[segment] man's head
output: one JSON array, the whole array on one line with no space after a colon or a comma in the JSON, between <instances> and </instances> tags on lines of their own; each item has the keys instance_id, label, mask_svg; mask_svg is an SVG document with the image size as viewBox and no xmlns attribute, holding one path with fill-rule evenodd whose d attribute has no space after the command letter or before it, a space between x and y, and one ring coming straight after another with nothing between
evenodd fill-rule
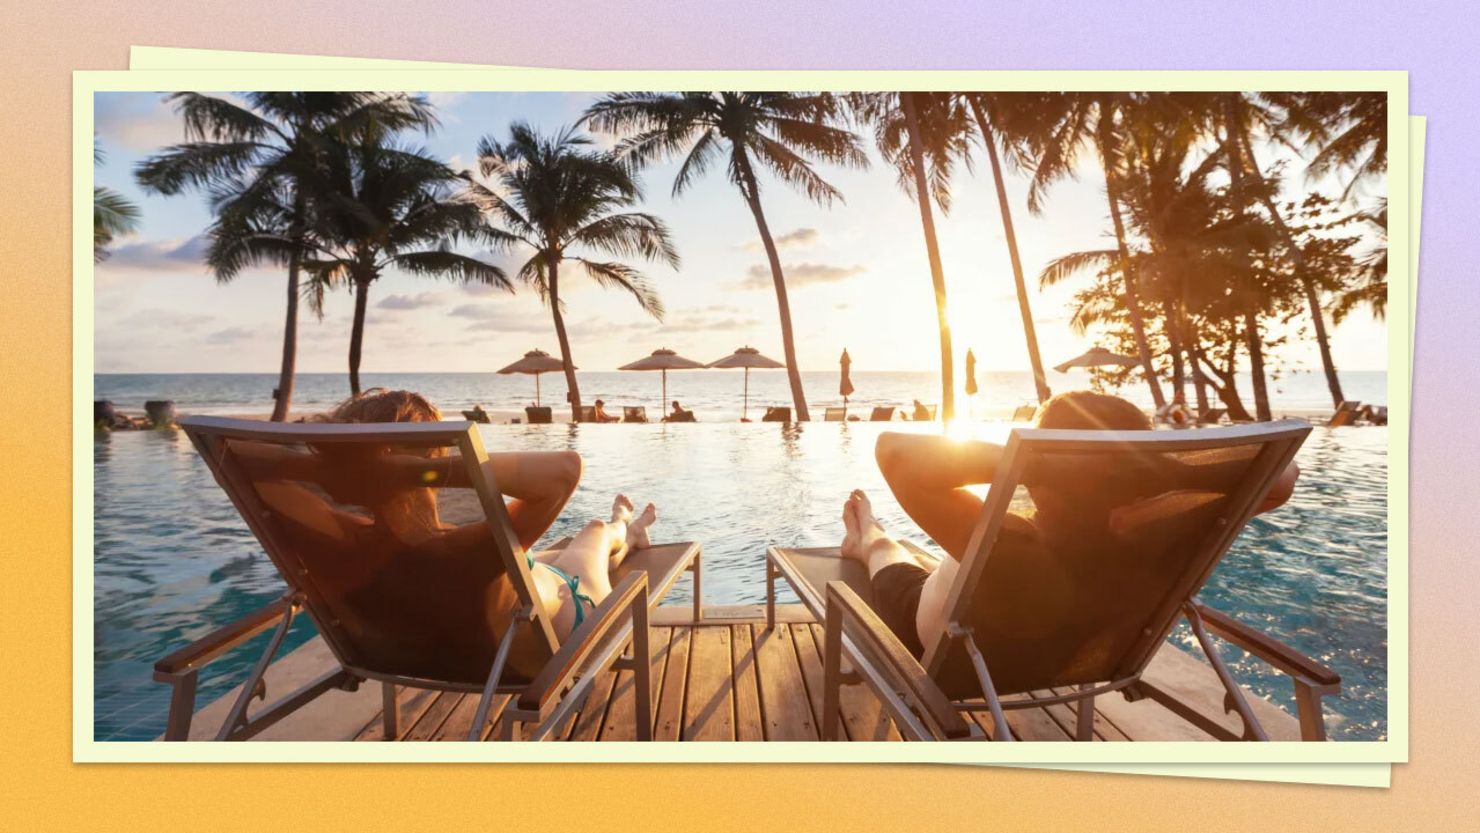
<instances>
[{"instance_id":1,"label":"man's head","mask_svg":"<svg viewBox=\"0 0 1480 833\"><path fill-rule=\"evenodd\" d=\"M1029 490L1042 531L1076 537L1092 536L1107 522L1110 510L1134 499L1134 491L1123 481L1130 472L1121 469L1103 470L1110 462L1103 454L1076 456L1070 464L1061 459L1050 463L1052 474L1041 470L1048 482L1041 480ZM1055 395L1039 407L1035 427L1046 429L1092 430L1150 430L1152 426L1149 418L1138 406L1120 397L1088 391L1073 391Z\"/></svg>"},{"instance_id":2,"label":"man's head","mask_svg":"<svg viewBox=\"0 0 1480 833\"><path fill-rule=\"evenodd\" d=\"M595 407L600 408L604 407L605 402L601 399L596 399L594 403Z\"/></svg>"},{"instance_id":3,"label":"man's head","mask_svg":"<svg viewBox=\"0 0 1480 833\"><path fill-rule=\"evenodd\" d=\"M1141 409L1129 401L1116 396L1089 391L1071 391L1055 395L1039 407L1036 417L1036 427L1047 429L1116 430L1148 430L1152 427L1149 419Z\"/></svg>"}]
</instances>

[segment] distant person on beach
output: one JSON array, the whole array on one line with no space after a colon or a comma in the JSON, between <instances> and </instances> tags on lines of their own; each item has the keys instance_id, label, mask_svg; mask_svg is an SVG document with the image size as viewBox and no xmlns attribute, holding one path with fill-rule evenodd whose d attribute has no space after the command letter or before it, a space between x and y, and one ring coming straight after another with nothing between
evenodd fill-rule
<instances>
[{"instance_id":1,"label":"distant person on beach","mask_svg":"<svg viewBox=\"0 0 1480 833\"><path fill-rule=\"evenodd\" d=\"M858 489L844 502L842 556L859 560L869 570L876 612L917 658L944 628L950 589L985 504L969 487L991 484L1004 449L996 443L957 440L943 436L885 432L878 438L875 455L885 480L904 512L949 555L936 569L927 569L877 523L869 498ZM1004 617L1004 621L1057 621L1067 601L1082 593L1136 592L1140 549L1122 533L1126 520L1114 510L1164 493L1146 472L1093 471L1094 461L1087 461L1062 481L1027 484L1034 508L1030 514L1009 513L990 555L997 581L979 584L976 610L1005 609L1022 611L1022 617ZM1052 429L1151 430L1150 420L1136 405L1117 397L1084 390L1055 395L1039 409L1035 427ZM1103 587L1075 587L1059 561L1076 555L1081 561L1086 547L1106 567ZM1258 510L1269 511L1288 501L1300 471L1292 461Z\"/></svg>"},{"instance_id":2,"label":"distant person on beach","mask_svg":"<svg viewBox=\"0 0 1480 833\"><path fill-rule=\"evenodd\" d=\"M370 605L406 597L406 588L428 578L390 575L384 566L407 561L394 555L408 549L445 563L450 573L495 556L494 528L483 519L460 525L445 524L439 517L438 491L425 483L460 489L469 486L463 463L440 447L429 451L384 446L367 458L363 449L324 443L311 448L311 454L249 444L237 446L256 479L283 481L274 492L280 500L291 496L296 514L323 519L304 531L305 536L331 535L355 555L356 563L341 576L320 576L320 581L339 581L338 593ZM639 513L626 495L616 495L609 520L589 520L562 550L533 553L532 575L541 600L562 640L612 591L609 574L630 550L649 547L648 530L658 517L651 503ZM553 524L580 482L583 461L574 451L490 453L488 465L506 504L512 528L521 546L528 551ZM313 421L332 423L437 422L442 418L438 409L417 393L376 388L359 393ZM438 616L449 621L461 617L505 616L508 612L481 608L473 611L441 611ZM486 604L496 607L503 603L490 598Z\"/></svg>"},{"instance_id":3,"label":"distant person on beach","mask_svg":"<svg viewBox=\"0 0 1480 833\"><path fill-rule=\"evenodd\" d=\"M692 411L684 409L678 400L673 400L671 404L672 409L670 413L664 417L664 422L692 422L696 421Z\"/></svg>"},{"instance_id":4,"label":"distant person on beach","mask_svg":"<svg viewBox=\"0 0 1480 833\"><path fill-rule=\"evenodd\" d=\"M913 412L912 419L915 421L932 421L934 418L927 406L923 404L919 399L913 400Z\"/></svg>"},{"instance_id":5,"label":"distant person on beach","mask_svg":"<svg viewBox=\"0 0 1480 833\"><path fill-rule=\"evenodd\" d=\"M603 400L597 399L594 403L594 407L593 412L595 421L599 423L614 423L620 421L620 417L608 413L605 409Z\"/></svg>"}]
</instances>

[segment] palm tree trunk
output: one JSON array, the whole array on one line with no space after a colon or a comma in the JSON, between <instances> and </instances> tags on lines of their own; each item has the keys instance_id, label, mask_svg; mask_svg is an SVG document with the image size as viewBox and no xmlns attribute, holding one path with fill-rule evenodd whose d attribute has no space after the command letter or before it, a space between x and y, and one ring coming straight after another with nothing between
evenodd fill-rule
<instances>
[{"instance_id":1,"label":"palm tree trunk","mask_svg":"<svg viewBox=\"0 0 1480 833\"><path fill-rule=\"evenodd\" d=\"M1173 400L1185 403L1186 368L1184 362L1184 342L1179 324L1175 302L1167 301L1164 303L1165 331L1172 360L1172 380Z\"/></svg>"},{"instance_id":2,"label":"palm tree trunk","mask_svg":"<svg viewBox=\"0 0 1480 833\"><path fill-rule=\"evenodd\" d=\"M736 152L736 160L744 178L741 187L742 193L754 217L769 263L776 295L786 368L797 421L805 422L810 420L805 394L801 381L794 343L794 336L787 289L778 251L763 212L754 177L748 158L744 152Z\"/></svg>"},{"instance_id":3,"label":"palm tree trunk","mask_svg":"<svg viewBox=\"0 0 1480 833\"><path fill-rule=\"evenodd\" d=\"M1303 251L1298 245L1269 193L1262 174L1254 157L1251 143L1246 135L1241 135L1240 140L1245 146L1245 154L1257 183L1260 199L1280 233L1283 241L1294 262L1312 321L1324 372L1335 408L1339 406L1345 399L1331 352L1324 314L1317 289L1307 273Z\"/></svg>"},{"instance_id":4,"label":"palm tree trunk","mask_svg":"<svg viewBox=\"0 0 1480 833\"><path fill-rule=\"evenodd\" d=\"M971 107L989 156L1002 223L1011 261L1019 307L1037 395L1040 404L1052 396L1047 380L1039 349L1023 270L1020 259L1010 207L1007 197L994 136L980 103L972 97Z\"/></svg>"},{"instance_id":5,"label":"palm tree trunk","mask_svg":"<svg viewBox=\"0 0 1480 833\"><path fill-rule=\"evenodd\" d=\"M924 169L924 155L913 93L901 92L900 98L906 121L918 204L931 272L938 318L942 372L942 422L949 423L954 417L954 385L952 341L948 315L947 294Z\"/></svg>"},{"instance_id":6,"label":"palm tree trunk","mask_svg":"<svg viewBox=\"0 0 1480 833\"><path fill-rule=\"evenodd\" d=\"M299 279L301 256L301 240L297 240L290 257L288 267L286 310L281 363L279 381L276 389L271 421L280 422L286 421L290 408L295 376L297 332L297 318L299 299Z\"/></svg>"},{"instance_id":7,"label":"palm tree trunk","mask_svg":"<svg viewBox=\"0 0 1480 833\"><path fill-rule=\"evenodd\" d=\"M1201 375L1201 368L1204 364L1222 382L1221 386L1210 379L1206 380L1227 410L1230 420L1237 422L1251 421L1252 417L1243 404L1236 388L1236 347L1230 344L1230 366L1226 370L1218 368L1210 362L1200 349L1196 350L1193 357L1195 362L1199 362L1198 371Z\"/></svg>"},{"instance_id":8,"label":"palm tree trunk","mask_svg":"<svg viewBox=\"0 0 1480 833\"><path fill-rule=\"evenodd\" d=\"M1166 402L1152 360L1139 302L1137 282L1125 238L1124 224L1120 213L1118 193L1111 168L1111 150L1113 139L1111 135L1110 112L1105 101L1100 100L1097 127L1099 149L1104 171L1109 209L1117 242L1118 253L1122 267L1125 305L1142 367L1156 408L1160 409Z\"/></svg>"},{"instance_id":9,"label":"palm tree trunk","mask_svg":"<svg viewBox=\"0 0 1480 833\"><path fill-rule=\"evenodd\" d=\"M1246 345L1250 355L1251 373L1255 401L1256 417L1259 421L1271 421L1272 416L1267 387L1262 349L1262 336L1259 330L1257 310L1249 308L1244 313L1245 325L1244 329Z\"/></svg>"},{"instance_id":10,"label":"palm tree trunk","mask_svg":"<svg viewBox=\"0 0 1480 833\"><path fill-rule=\"evenodd\" d=\"M552 261L549 265L550 270L549 287L549 301L562 359L562 365L567 384L568 396L573 422L581 422L581 399L568 337L560 307L558 288L558 261Z\"/></svg>"},{"instance_id":11,"label":"palm tree trunk","mask_svg":"<svg viewBox=\"0 0 1480 833\"><path fill-rule=\"evenodd\" d=\"M370 282L366 280L355 280L355 301L349 350L349 376L352 395L358 395L361 391L359 372L368 295Z\"/></svg>"}]
</instances>

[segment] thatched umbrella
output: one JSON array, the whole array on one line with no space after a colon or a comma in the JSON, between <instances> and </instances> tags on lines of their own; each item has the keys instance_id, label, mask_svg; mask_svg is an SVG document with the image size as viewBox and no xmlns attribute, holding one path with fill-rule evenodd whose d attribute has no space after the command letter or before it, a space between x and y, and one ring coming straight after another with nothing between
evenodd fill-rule
<instances>
[{"instance_id":1,"label":"thatched umbrella","mask_svg":"<svg viewBox=\"0 0 1480 833\"><path fill-rule=\"evenodd\" d=\"M663 408L666 409L668 400L666 392L666 374L668 370L695 369L702 369L707 366L700 362L677 355L675 351L663 347L654 351L648 356L617 368L624 371L662 371Z\"/></svg>"},{"instance_id":2,"label":"thatched umbrella","mask_svg":"<svg viewBox=\"0 0 1480 833\"><path fill-rule=\"evenodd\" d=\"M563 371L563 364L560 359L552 357L543 351L537 349L528 352L519 360L497 371L497 373L505 375L516 374L534 375L536 383L536 407L540 402L540 374L547 372Z\"/></svg>"},{"instance_id":3,"label":"thatched umbrella","mask_svg":"<svg viewBox=\"0 0 1480 833\"><path fill-rule=\"evenodd\" d=\"M1066 373L1073 368L1087 368L1107 366L1134 367L1142 363L1136 358L1112 352L1102 347L1095 346L1081 355L1055 366L1057 372Z\"/></svg>"},{"instance_id":4,"label":"thatched umbrella","mask_svg":"<svg viewBox=\"0 0 1480 833\"><path fill-rule=\"evenodd\" d=\"M748 410L748 373L751 368L772 369L786 367L783 363L760 354L757 349L747 346L737 349L731 354L709 364L708 368L744 368L744 394L742 412L742 421L746 421Z\"/></svg>"}]
</instances>

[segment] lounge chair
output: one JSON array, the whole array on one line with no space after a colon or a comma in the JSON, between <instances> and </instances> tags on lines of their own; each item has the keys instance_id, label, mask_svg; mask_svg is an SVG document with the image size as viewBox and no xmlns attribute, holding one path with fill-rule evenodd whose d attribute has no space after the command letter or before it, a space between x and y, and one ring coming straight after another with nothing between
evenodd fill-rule
<instances>
[{"instance_id":1,"label":"lounge chair","mask_svg":"<svg viewBox=\"0 0 1480 833\"><path fill-rule=\"evenodd\" d=\"M677 423L692 423L697 422L696 416L692 410L683 410L676 412L671 412L663 418L662 422Z\"/></svg>"},{"instance_id":2,"label":"lounge chair","mask_svg":"<svg viewBox=\"0 0 1480 833\"><path fill-rule=\"evenodd\" d=\"M895 406L882 406L871 409L870 421L874 422L885 421L893 421L895 409Z\"/></svg>"},{"instance_id":3,"label":"lounge chair","mask_svg":"<svg viewBox=\"0 0 1480 833\"><path fill-rule=\"evenodd\" d=\"M475 405L474 409L461 411L464 418L475 423L486 424L490 423L490 418L487 412L479 405Z\"/></svg>"},{"instance_id":4,"label":"lounge chair","mask_svg":"<svg viewBox=\"0 0 1480 833\"><path fill-rule=\"evenodd\" d=\"M508 695L501 736L512 740L528 725L531 739L547 738L572 713L604 668L649 668L648 615L683 572L692 570L696 584L694 615L699 616L699 546L691 543L662 545L631 552L611 575L613 591L564 642L559 641L532 582L531 560L517 541L477 430L469 423L297 424L196 417L181 420L184 430L288 586L282 598L156 662L153 677L174 687L165 739L189 739L198 673L206 664L268 630L273 632L215 739L246 740L326 692L376 681L382 685L385 737L398 738L397 686L480 695L469 740L480 737L494 701ZM494 529L486 552L443 546L439 535L406 544L360 503L366 489L401 480L435 489L443 518L459 523L486 522ZM298 613L307 613L339 665L330 672L249 712L254 695L265 697L262 677ZM636 677L637 738L651 738L651 692L646 672Z\"/></svg>"},{"instance_id":5,"label":"lounge chair","mask_svg":"<svg viewBox=\"0 0 1480 833\"><path fill-rule=\"evenodd\" d=\"M529 424L551 424L553 421L553 412L551 407L546 406L540 407L530 406L525 408L526 417Z\"/></svg>"},{"instance_id":6,"label":"lounge chair","mask_svg":"<svg viewBox=\"0 0 1480 833\"><path fill-rule=\"evenodd\" d=\"M1029 423L1033 422L1036 417L1038 407L1035 405L1023 405L1017 407L1012 414L1011 421Z\"/></svg>"},{"instance_id":7,"label":"lounge chair","mask_svg":"<svg viewBox=\"0 0 1480 833\"><path fill-rule=\"evenodd\" d=\"M1368 422L1373 425L1384 426L1388 424L1388 411L1387 406L1382 406L1368 405L1364 407L1364 415Z\"/></svg>"},{"instance_id":8,"label":"lounge chair","mask_svg":"<svg viewBox=\"0 0 1480 833\"><path fill-rule=\"evenodd\" d=\"M647 423L648 420L644 406L630 406L628 407L623 407L623 422L630 423Z\"/></svg>"},{"instance_id":9,"label":"lounge chair","mask_svg":"<svg viewBox=\"0 0 1480 833\"><path fill-rule=\"evenodd\" d=\"M1362 403L1355 401L1343 401L1326 423L1328 427L1340 427L1354 425L1361 414Z\"/></svg>"},{"instance_id":10,"label":"lounge chair","mask_svg":"<svg viewBox=\"0 0 1480 833\"><path fill-rule=\"evenodd\" d=\"M937 405L925 405L918 409L912 407L908 418L913 421L935 421L937 412Z\"/></svg>"},{"instance_id":11,"label":"lounge chair","mask_svg":"<svg viewBox=\"0 0 1480 833\"><path fill-rule=\"evenodd\" d=\"M1227 740L1268 738L1211 640L1214 634L1262 659L1293 678L1303 740L1325 739L1319 697L1339 691L1340 678L1331 670L1246 625L1201 604L1196 595L1311 430L1305 421L1289 421L1191 432L1013 430L947 601L947 626L917 661L874 612L868 571L858 560L841 558L836 548L767 550L767 618L774 621L775 577L784 577L824 628L824 715L836 715L844 659L884 702L902 735L911 739L985 737L979 726L960 717L962 711L989 712L993 739L1012 739L1003 711L1078 701L1076 739L1093 737L1094 697L1119 692L1131 700L1149 698L1216 738ZM1138 552L1134 564L1107 565L1096 549L1057 553L1058 582L1035 584L1008 564L995 569L991 554L999 536L1022 535L1021 520L1008 522L1008 509L1020 484L1083 477L1096 470L1109 490L1112 478L1140 486L1156 482L1154 494L1113 510L1109 526ZM1228 711L1238 711L1242 731L1233 731L1142 677L1179 617L1185 617L1225 690ZM1004 588L990 606L974 610L979 591L997 581ZM909 544L921 564L939 563L935 557ZM825 738L838 737L831 718L821 728Z\"/></svg>"},{"instance_id":12,"label":"lounge chair","mask_svg":"<svg viewBox=\"0 0 1480 833\"><path fill-rule=\"evenodd\" d=\"M839 422L846 421L846 407L825 407L824 421L829 422Z\"/></svg>"},{"instance_id":13,"label":"lounge chair","mask_svg":"<svg viewBox=\"0 0 1480 833\"><path fill-rule=\"evenodd\" d=\"M1199 425L1217 425L1227 413L1227 409L1223 408L1211 408L1200 413L1197 421Z\"/></svg>"},{"instance_id":14,"label":"lounge chair","mask_svg":"<svg viewBox=\"0 0 1480 833\"><path fill-rule=\"evenodd\" d=\"M761 421L764 422L773 422L788 423L792 421L791 416L791 409L788 407L768 407Z\"/></svg>"},{"instance_id":15,"label":"lounge chair","mask_svg":"<svg viewBox=\"0 0 1480 833\"><path fill-rule=\"evenodd\" d=\"M597 422L596 414L594 406L582 406L580 410L580 421L583 422L592 423Z\"/></svg>"}]
</instances>

